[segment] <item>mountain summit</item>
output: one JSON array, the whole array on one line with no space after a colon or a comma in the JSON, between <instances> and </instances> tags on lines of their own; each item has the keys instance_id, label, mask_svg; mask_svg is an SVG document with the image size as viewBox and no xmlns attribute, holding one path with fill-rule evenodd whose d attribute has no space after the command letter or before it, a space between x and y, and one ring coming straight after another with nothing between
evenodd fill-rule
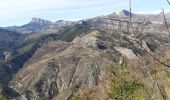
<instances>
[{"instance_id":1,"label":"mountain summit","mask_svg":"<svg viewBox=\"0 0 170 100\"><path fill-rule=\"evenodd\" d=\"M123 16L127 16L125 17L130 16L130 13L128 10L124 10L123 8L123 10L119 12L119 15ZM131 13L132 16L134 14L132 13Z\"/></svg>"},{"instance_id":2,"label":"mountain summit","mask_svg":"<svg viewBox=\"0 0 170 100\"><path fill-rule=\"evenodd\" d=\"M32 18L31 22L29 23L33 23L44 24L51 24L53 22L39 18Z\"/></svg>"}]
</instances>

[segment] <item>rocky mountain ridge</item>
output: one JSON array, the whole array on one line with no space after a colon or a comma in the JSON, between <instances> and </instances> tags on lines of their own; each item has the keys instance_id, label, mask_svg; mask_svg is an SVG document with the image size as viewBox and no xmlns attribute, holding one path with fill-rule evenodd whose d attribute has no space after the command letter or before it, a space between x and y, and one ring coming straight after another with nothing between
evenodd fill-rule
<instances>
[{"instance_id":1,"label":"rocky mountain ridge","mask_svg":"<svg viewBox=\"0 0 170 100\"><path fill-rule=\"evenodd\" d=\"M5 27L1 27L1 29L4 29L13 31L25 34L26 33L39 32L37 31L48 29L61 29L68 26L72 25L76 22L72 21L65 21L61 20L54 22L53 22L39 18L32 18L30 22L27 24L20 26L13 26Z\"/></svg>"},{"instance_id":2,"label":"rocky mountain ridge","mask_svg":"<svg viewBox=\"0 0 170 100\"><path fill-rule=\"evenodd\" d=\"M28 33L37 32L41 30L48 29L53 29L55 28L60 29L62 28L71 26L76 24L80 22L76 21L69 21L59 20L55 22L53 22L39 18L32 18L32 20L27 24L20 26L0 27L3 29L5 29L18 32L21 33ZM158 14L138 14L132 13L132 19L133 19L132 21L139 23L144 23L142 22L150 21L151 23L158 24L162 24L164 22L163 17L162 15ZM98 19L99 17L99 20L104 20L104 19L107 20L105 19L126 21L129 19L130 12L126 10L123 10L118 13L115 13L115 12L111 14L104 16L99 16L95 18L86 19L85 21ZM169 18L169 13L164 14L166 15L167 19ZM103 19L101 19L102 17Z\"/></svg>"}]
</instances>

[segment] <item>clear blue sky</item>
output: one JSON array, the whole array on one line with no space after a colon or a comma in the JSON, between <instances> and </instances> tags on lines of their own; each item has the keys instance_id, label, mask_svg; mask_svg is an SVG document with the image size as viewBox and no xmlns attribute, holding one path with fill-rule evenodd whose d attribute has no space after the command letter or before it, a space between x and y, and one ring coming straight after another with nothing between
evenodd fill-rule
<instances>
[{"instance_id":1,"label":"clear blue sky","mask_svg":"<svg viewBox=\"0 0 170 100\"><path fill-rule=\"evenodd\" d=\"M113 12L118 12L122 10L123 9L129 9L128 4L128 0L0 0L0 26L23 25L22 24L28 23L31 19L32 17L36 17L46 19L51 21L64 20L77 20L89 18L101 15L105 15L110 14ZM170 7L167 2L166 0L132 0L132 11L136 13L156 13L161 12L161 9L164 8L166 12L170 12Z\"/></svg>"}]
</instances>

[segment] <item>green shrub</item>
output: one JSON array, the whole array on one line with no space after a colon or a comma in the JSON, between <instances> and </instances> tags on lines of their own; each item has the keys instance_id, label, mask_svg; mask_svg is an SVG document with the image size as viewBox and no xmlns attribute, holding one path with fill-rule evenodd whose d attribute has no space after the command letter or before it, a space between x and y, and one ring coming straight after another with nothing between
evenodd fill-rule
<instances>
[{"instance_id":1,"label":"green shrub","mask_svg":"<svg viewBox=\"0 0 170 100\"><path fill-rule=\"evenodd\" d=\"M111 90L108 94L110 98L117 100L131 100L135 97L135 93L142 85L137 82L138 81L132 80L124 80L119 82L114 80L112 80L111 85Z\"/></svg>"},{"instance_id":2,"label":"green shrub","mask_svg":"<svg viewBox=\"0 0 170 100\"><path fill-rule=\"evenodd\" d=\"M7 100L4 96L0 95L0 100Z\"/></svg>"},{"instance_id":3,"label":"green shrub","mask_svg":"<svg viewBox=\"0 0 170 100\"><path fill-rule=\"evenodd\" d=\"M135 75L134 75L130 72L128 71L127 66L123 65L125 64L120 63L115 67L113 73L114 71L114 75L111 75L110 90L107 94L108 94L109 98L116 100L135 100L136 96L136 94L140 94L137 96L144 96L140 93L137 92L141 92L143 85L139 82L136 80L135 79ZM121 61L121 58L124 56L121 56L120 59Z\"/></svg>"}]
</instances>

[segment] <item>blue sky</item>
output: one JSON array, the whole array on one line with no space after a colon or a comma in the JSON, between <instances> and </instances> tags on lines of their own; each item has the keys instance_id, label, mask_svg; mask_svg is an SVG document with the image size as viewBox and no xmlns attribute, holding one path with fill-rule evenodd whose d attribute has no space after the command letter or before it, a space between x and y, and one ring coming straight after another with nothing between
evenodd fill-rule
<instances>
[{"instance_id":1,"label":"blue sky","mask_svg":"<svg viewBox=\"0 0 170 100\"><path fill-rule=\"evenodd\" d=\"M128 4L129 6L128 1L130 0L0 0L0 26L23 25L22 24L28 23L31 19L32 17L36 17L46 19L51 21L64 20L79 20L93 17L101 15L105 15L110 14L114 12L118 12L122 10L123 9L129 9ZM170 7L167 2L166 0L132 0L132 11L136 13L157 13L161 12L161 9L164 8L166 12L170 12Z\"/></svg>"}]
</instances>

